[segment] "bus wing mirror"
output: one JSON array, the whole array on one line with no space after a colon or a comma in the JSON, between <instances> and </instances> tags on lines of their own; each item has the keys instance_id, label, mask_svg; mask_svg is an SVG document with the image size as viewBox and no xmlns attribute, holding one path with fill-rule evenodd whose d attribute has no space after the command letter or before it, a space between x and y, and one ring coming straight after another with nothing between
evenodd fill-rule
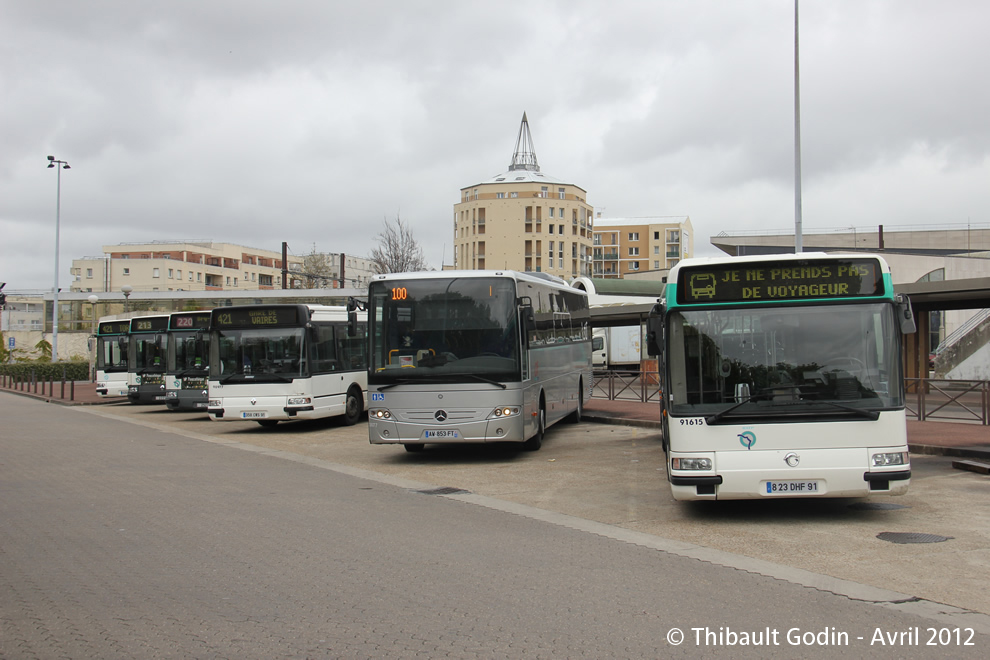
<instances>
[{"instance_id":1,"label":"bus wing mirror","mask_svg":"<svg viewBox=\"0 0 990 660\"><path fill-rule=\"evenodd\" d=\"M662 334L662 326L664 314L664 307L662 303L658 302L651 311L650 315L646 321L647 332L646 336L647 352L650 357L657 357L661 354L660 341Z\"/></svg>"},{"instance_id":2,"label":"bus wing mirror","mask_svg":"<svg viewBox=\"0 0 990 660\"><path fill-rule=\"evenodd\" d=\"M911 307L909 297L899 294L896 298L896 307L899 324L902 334L912 334L916 332L917 328L915 318Z\"/></svg>"},{"instance_id":3,"label":"bus wing mirror","mask_svg":"<svg viewBox=\"0 0 990 660\"><path fill-rule=\"evenodd\" d=\"M348 328L348 337L357 337L357 310L366 311L367 309L367 302L351 297L348 300L347 308Z\"/></svg>"}]
</instances>

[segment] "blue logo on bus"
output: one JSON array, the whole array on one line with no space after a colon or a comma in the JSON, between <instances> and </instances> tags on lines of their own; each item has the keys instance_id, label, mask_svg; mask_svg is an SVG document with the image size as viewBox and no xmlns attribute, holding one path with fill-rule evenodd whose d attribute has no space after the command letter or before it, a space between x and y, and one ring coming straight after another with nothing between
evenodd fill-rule
<instances>
[{"instance_id":1,"label":"blue logo on bus","mask_svg":"<svg viewBox=\"0 0 990 660\"><path fill-rule=\"evenodd\" d=\"M747 448L747 450L752 448L756 441L756 437L754 433L750 431L745 431L737 436L740 440L741 444Z\"/></svg>"},{"instance_id":2,"label":"blue logo on bus","mask_svg":"<svg viewBox=\"0 0 990 660\"><path fill-rule=\"evenodd\" d=\"M371 401L384 401L385 397L384 393L378 392L372 392L371 395Z\"/></svg>"}]
</instances>

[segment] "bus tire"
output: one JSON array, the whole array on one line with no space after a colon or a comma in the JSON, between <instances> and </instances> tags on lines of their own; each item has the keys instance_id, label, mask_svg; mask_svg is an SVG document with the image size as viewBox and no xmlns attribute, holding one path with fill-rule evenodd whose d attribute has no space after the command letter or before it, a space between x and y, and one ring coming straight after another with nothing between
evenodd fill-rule
<instances>
[{"instance_id":1,"label":"bus tire","mask_svg":"<svg viewBox=\"0 0 990 660\"><path fill-rule=\"evenodd\" d=\"M541 448L546 428L546 420L545 405L541 397L541 400L537 420L537 429L535 434L523 443L525 451L536 451Z\"/></svg>"},{"instance_id":2,"label":"bus tire","mask_svg":"<svg viewBox=\"0 0 990 660\"><path fill-rule=\"evenodd\" d=\"M345 425L354 425L359 421L363 408L362 393L356 387L351 387L347 393L345 401L345 409L343 417L343 421Z\"/></svg>"},{"instance_id":3,"label":"bus tire","mask_svg":"<svg viewBox=\"0 0 990 660\"><path fill-rule=\"evenodd\" d=\"M408 443L403 445L406 451L410 453L416 453L421 452L425 449L425 444L419 443Z\"/></svg>"},{"instance_id":4,"label":"bus tire","mask_svg":"<svg viewBox=\"0 0 990 660\"><path fill-rule=\"evenodd\" d=\"M277 426L279 420L265 419L263 420L256 420L259 425L265 428L273 428Z\"/></svg>"}]
</instances>

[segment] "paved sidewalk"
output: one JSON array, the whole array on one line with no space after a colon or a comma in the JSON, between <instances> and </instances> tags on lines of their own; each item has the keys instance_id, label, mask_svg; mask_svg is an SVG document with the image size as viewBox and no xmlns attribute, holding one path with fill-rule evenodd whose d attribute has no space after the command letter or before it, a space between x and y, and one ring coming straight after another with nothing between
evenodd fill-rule
<instances>
[{"instance_id":1,"label":"paved sidewalk","mask_svg":"<svg viewBox=\"0 0 990 660\"><path fill-rule=\"evenodd\" d=\"M909 449L915 453L977 458L990 460L990 427L970 422L954 422L912 421L907 422ZM593 398L585 404L585 418L590 421L660 429L659 406L657 402L645 403L634 401ZM64 405L102 405L127 404L127 397L101 398L96 394L94 382L77 381L73 387L68 381L65 385L65 399L61 398L61 382L54 383L54 397L48 393L48 383L44 387L45 395L39 382L37 395L33 387L26 391L0 388L0 392L9 392Z\"/></svg>"}]
</instances>

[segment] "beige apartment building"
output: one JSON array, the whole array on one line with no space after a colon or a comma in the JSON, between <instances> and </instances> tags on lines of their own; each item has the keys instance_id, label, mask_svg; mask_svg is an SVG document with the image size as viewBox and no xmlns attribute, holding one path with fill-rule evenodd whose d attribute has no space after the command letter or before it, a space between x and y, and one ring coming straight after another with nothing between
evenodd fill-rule
<instances>
[{"instance_id":1,"label":"beige apartment building","mask_svg":"<svg viewBox=\"0 0 990 660\"><path fill-rule=\"evenodd\" d=\"M681 259L693 256L693 230L689 216L673 216L668 217L618 218L599 218L595 220L593 240L592 273L595 278L622 278L629 274L647 271L667 271Z\"/></svg>"},{"instance_id":2,"label":"beige apartment building","mask_svg":"<svg viewBox=\"0 0 990 660\"><path fill-rule=\"evenodd\" d=\"M593 207L588 204L586 191L579 186L544 174L540 170L524 112L514 155L507 172L461 189L460 202L454 205L454 268L469 270L498 269L548 273L568 280L591 273Z\"/></svg>"},{"instance_id":3,"label":"beige apartment building","mask_svg":"<svg viewBox=\"0 0 990 660\"><path fill-rule=\"evenodd\" d=\"M282 288L282 256L279 252L263 250L226 243L188 241L184 242L155 241L150 243L127 243L103 246L104 256L75 259L72 263L70 292L101 292L120 291L124 285L130 285L130 291L180 291L261 290ZM288 276L285 288L299 288L303 287L302 269L303 257L288 256L287 261Z\"/></svg>"}]
</instances>

